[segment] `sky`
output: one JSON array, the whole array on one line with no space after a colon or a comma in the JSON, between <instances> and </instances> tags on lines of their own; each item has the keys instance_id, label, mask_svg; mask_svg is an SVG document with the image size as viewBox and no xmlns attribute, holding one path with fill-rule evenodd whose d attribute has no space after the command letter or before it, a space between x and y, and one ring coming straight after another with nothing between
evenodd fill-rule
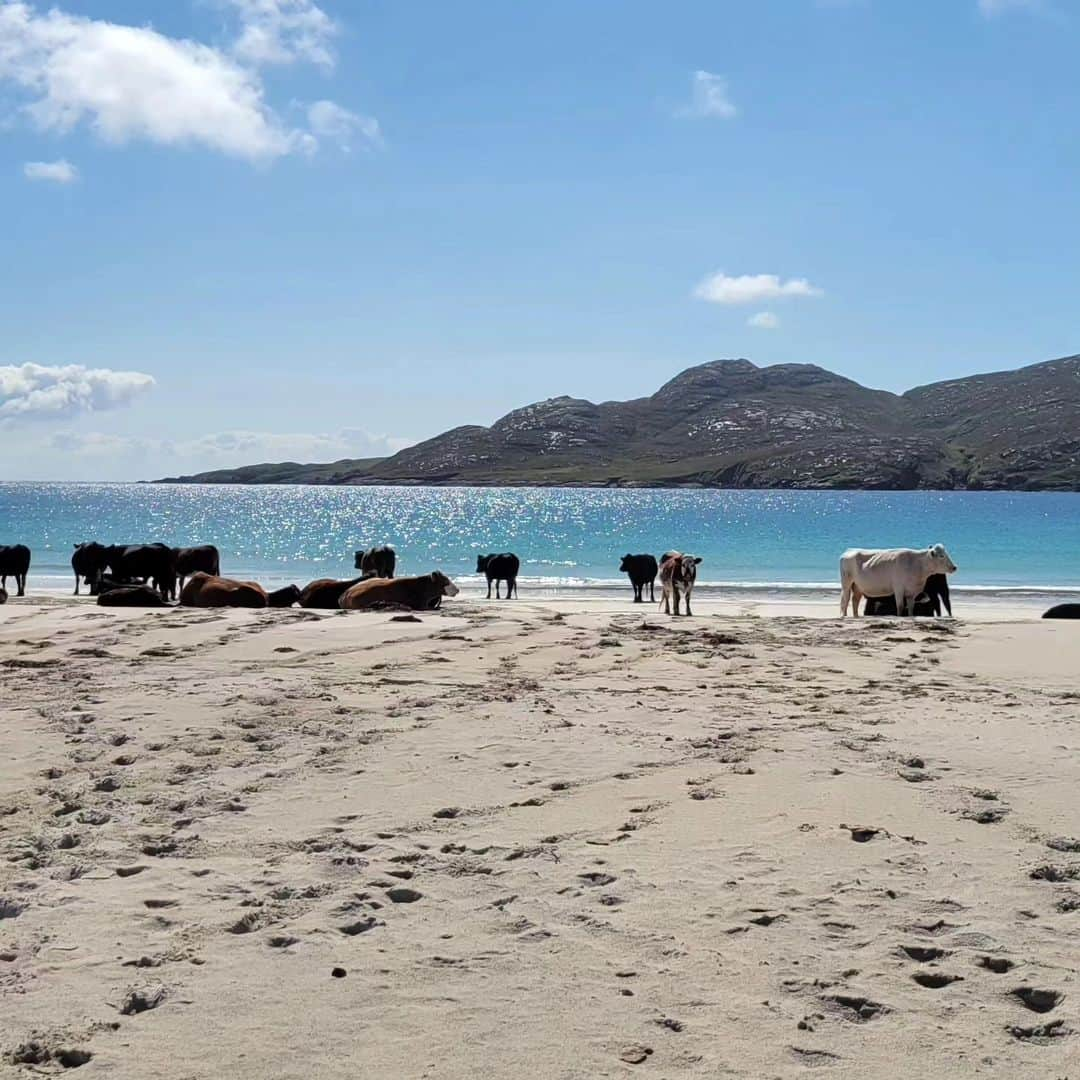
<instances>
[{"instance_id":1,"label":"sky","mask_svg":"<svg viewBox=\"0 0 1080 1080\"><path fill-rule=\"evenodd\" d=\"M546 4L383 0L0 0L0 181L6 257L0 265L0 479L141 479L265 461L323 461L388 453L462 423L488 424L511 409L562 393L598 401L648 395L685 367L725 357L818 364L871 386L898 391L942 379L1033 363L1080 351L1075 253L1080 244L1080 81L1076 77L1080 0L547 0Z\"/></svg>"}]
</instances>

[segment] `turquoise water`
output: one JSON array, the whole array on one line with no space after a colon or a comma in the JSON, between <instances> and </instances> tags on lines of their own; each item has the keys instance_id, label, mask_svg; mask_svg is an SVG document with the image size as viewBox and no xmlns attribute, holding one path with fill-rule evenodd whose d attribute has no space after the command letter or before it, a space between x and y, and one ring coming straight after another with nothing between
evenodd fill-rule
<instances>
[{"instance_id":1,"label":"turquoise water","mask_svg":"<svg viewBox=\"0 0 1080 1080\"><path fill-rule=\"evenodd\" d=\"M421 573L440 567L466 587L478 581L473 573L477 552L514 550L522 558L522 589L625 588L617 569L622 553L678 549L703 556L698 583L777 591L836 587L838 554L846 547L924 546L943 541L959 567L954 588L1080 590L1080 494L1036 493L835 492L567 489L399 488L0 483L0 543L26 542L32 549L31 590L71 590L70 553L74 542L95 539L105 542L165 541L175 545L213 542L221 549L223 573L276 583L350 574L354 548L387 541L398 549L401 573Z\"/></svg>"}]
</instances>

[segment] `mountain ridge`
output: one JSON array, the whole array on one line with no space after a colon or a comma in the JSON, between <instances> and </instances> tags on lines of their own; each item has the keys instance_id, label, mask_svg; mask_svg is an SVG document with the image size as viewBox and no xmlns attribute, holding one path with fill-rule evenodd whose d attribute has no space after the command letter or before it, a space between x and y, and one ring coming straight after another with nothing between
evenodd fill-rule
<instances>
[{"instance_id":1,"label":"mountain ridge","mask_svg":"<svg viewBox=\"0 0 1080 1080\"><path fill-rule=\"evenodd\" d=\"M513 409L488 427L463 424L383 459L345 460L328 465L263 465L169 478L158 482L557 486L631 486L862 489L1080 490L1080 354L1019 368L930 383L898 394L869 388L817 365L788 363L759 367L745 358L715 360L682 370L647 397L598 403L563 395Z\"/></svg>"}]
</instances>

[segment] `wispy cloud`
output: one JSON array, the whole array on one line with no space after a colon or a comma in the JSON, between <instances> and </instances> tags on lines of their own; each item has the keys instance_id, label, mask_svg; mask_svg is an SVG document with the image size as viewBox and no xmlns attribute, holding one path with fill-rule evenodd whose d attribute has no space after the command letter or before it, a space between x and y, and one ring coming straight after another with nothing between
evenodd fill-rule
<instances>
[{"instance_id":1,"label":"wispy cloud","mask_svg":"<svg viewBox=\"0 0 1080 1080\"><path fill-rule=\"evenodd\" d=\"M0 366L0 421L11 423L21 420L68 418L82 413L101 412L126 406L154 385L154 377L141 372L106 369L89 369L80 365L50 366L27 363L20 366Z\"/></svg>"},{"instance_id":2,"label":"wispy cloud","mask_svg":"<svg viewBox=\"0 0 1080 1080\"><path fill-rule=\"evenodd\" d=\"M353 141L357 137L371 146L381 145L382 141L379 124L374 118L356 114L329 100L319 100L308 107L308 123L313 134L317 137L331 139L345 152L351 151Z\"/></svg>"},{"instance_id":3,"label":"wispy cloud","mask_svg":"<svg viewBox=\"0 0 1080 1080\"><path fill-rule=\"evenodd\" d=\"M691 104L679 111L684 115L692 115L704 117L733 118L738 114L738 109L729 98L726 80L721 76L699 69L693 76L692 95Z\"/></svg>"},{"instance_id":4,"label":"wispy cloud","mask_svg":"<svg viewBox=\"0 0 1080 1080\"><path fill-rule=\"evenodd\" d=\"M267 64L280 65L304 61L328 68L334 67L335 60L331 44L338 31L336 23L313 0L220 0L225 6L235 11L239 18L241 31L231 51L242 61L257 65Z\"/></svg>"},{"instance_id":5,"label":"wispy cloud","mask_svg":"<svg viewBox=\"0 0 1080 1080\"><path fill-rule=\"evenodd\" d=\"M23 167L24 176L30 180L51 182L65 185L75 182L79 177L78 169L64 158L53 162L26 162Z\"/></svg>"},{"instance_id":6,"label":"wispy cloud","mask_svg":"<svg viewBox=\"0 0 1080 1080\"><path fill-rule=\"evenodd\" d=\"M751 327L760 329L773 330L778 328L780 324L780 320L774 313L767 311L762 311L751 316L747 321L747 325Z\"/></svg>"},{"instance_id":7,"label":"wispy cloud","mask_svg":"<svg viewBox=\"0 0 1080 1080\"><path fill-rule=\"evenodd\" d=\"M703 279L694 290L694 297L710 302L725 305L738 305L753 304L776 299L799 297L820 297L824 291L814 286L805 278L796 278L785 280L774 274L730 276L722 272L718 272Z\"/></svg>"},{"instance_id":8,"label":"wispy cloud","mask_svg":"<svg viewBox=\"0 0 1080 1080\"><path fill-rule=\"evenodd\" d=\"M328 45L336 27L311 0L223 0L240 15L240 35L231 51L164 35L146 26L137 27L69 14L55 7L44 13L25 0L0 0L0 82L15 86L27 100L21 112L42 130L64 134L85 123L107 143L122 144L138 140L169 146L197 146L256 162L316 150L319 133L288 126L267 102L259 65L303 60L328 67L334 62ZM351 132L362 134L376 122L341 110L352 121ZM340 117L331 138L338 139L343 121Z\"/></svg>"},{"instance_id":9,"label":"wispy cloud","mask_svg":"<svg viewBox=\"0 0 1080 1080\"><path fill-rule=\"evenodd\" d=\"M1045 10L1044 0L978 0L978 8L981 14L987 17L993 17L1014 12L1034 12Z\"/></svg>"}]
</instances>

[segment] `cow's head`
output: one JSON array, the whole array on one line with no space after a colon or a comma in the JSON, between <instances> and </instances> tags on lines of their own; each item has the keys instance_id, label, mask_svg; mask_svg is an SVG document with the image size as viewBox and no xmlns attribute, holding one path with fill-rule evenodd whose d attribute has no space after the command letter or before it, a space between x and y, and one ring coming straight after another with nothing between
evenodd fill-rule
<instances>
[{"instance_id":1,"label":"cow's head","mask_svg":"<svg viewBox=\"0 0 1080 1080\"><path fill-rule=\"evenodd\" d=\"M355 550L354 564L354 568L358 569L362 569L362 561L365 554L365 550Z\"/></svg>"},{"instance_id":2,"label":"cow's head","mask_svg":"<svg viewBox=\"0 0 1080 1080\"><path fill-rule=\"evenodd\" d=\"M492 557L491 555L477 555L477 563L476 572L481 573L485 572Z\"/></svg>"},{"instance_id":3,"label":"cow's head","mask_svg":"<svg viewBox=\"0 0 1080 1080\"><path fill-rule=\"evenodd\" d=\"M433 583L441 589L441 595L451 597L458 595L460 589L443 573L437 570L432 572L431 576Z\"/></svg>"},{"instance_id":4,"label":"cow's head","mask_svg":"<svg viewBox=\"0 0 1080 1080\"><path fill-rule=\"evenodd\" d=\"M938 543L929 548L929 555L934 567L935 572L950 574L956 572L957 567L948 554L943 544Z\"/></svg>"},{"instance_id":5,"label":"cow's head","mask_svg":"<svg viewBox=\"0 0 1080 1080\"><path fill-rule=\"evenodd\" d=\"M290 607L299 602L301 594L300 589L294 584L274 591L268 594L268 606L275 608L285 608Z\"/></svg>"},{"instance_id":6,"label":"cow's head","mask_svg":"<svg viewBox=\"0 0 1080 1080\"><path fill-rule=\"evenodd\" d=\"M632 557L632 555L628 554L622 557L619 569L620 574L629 572L628 562Z\"/></svg>"}]
</instances>

